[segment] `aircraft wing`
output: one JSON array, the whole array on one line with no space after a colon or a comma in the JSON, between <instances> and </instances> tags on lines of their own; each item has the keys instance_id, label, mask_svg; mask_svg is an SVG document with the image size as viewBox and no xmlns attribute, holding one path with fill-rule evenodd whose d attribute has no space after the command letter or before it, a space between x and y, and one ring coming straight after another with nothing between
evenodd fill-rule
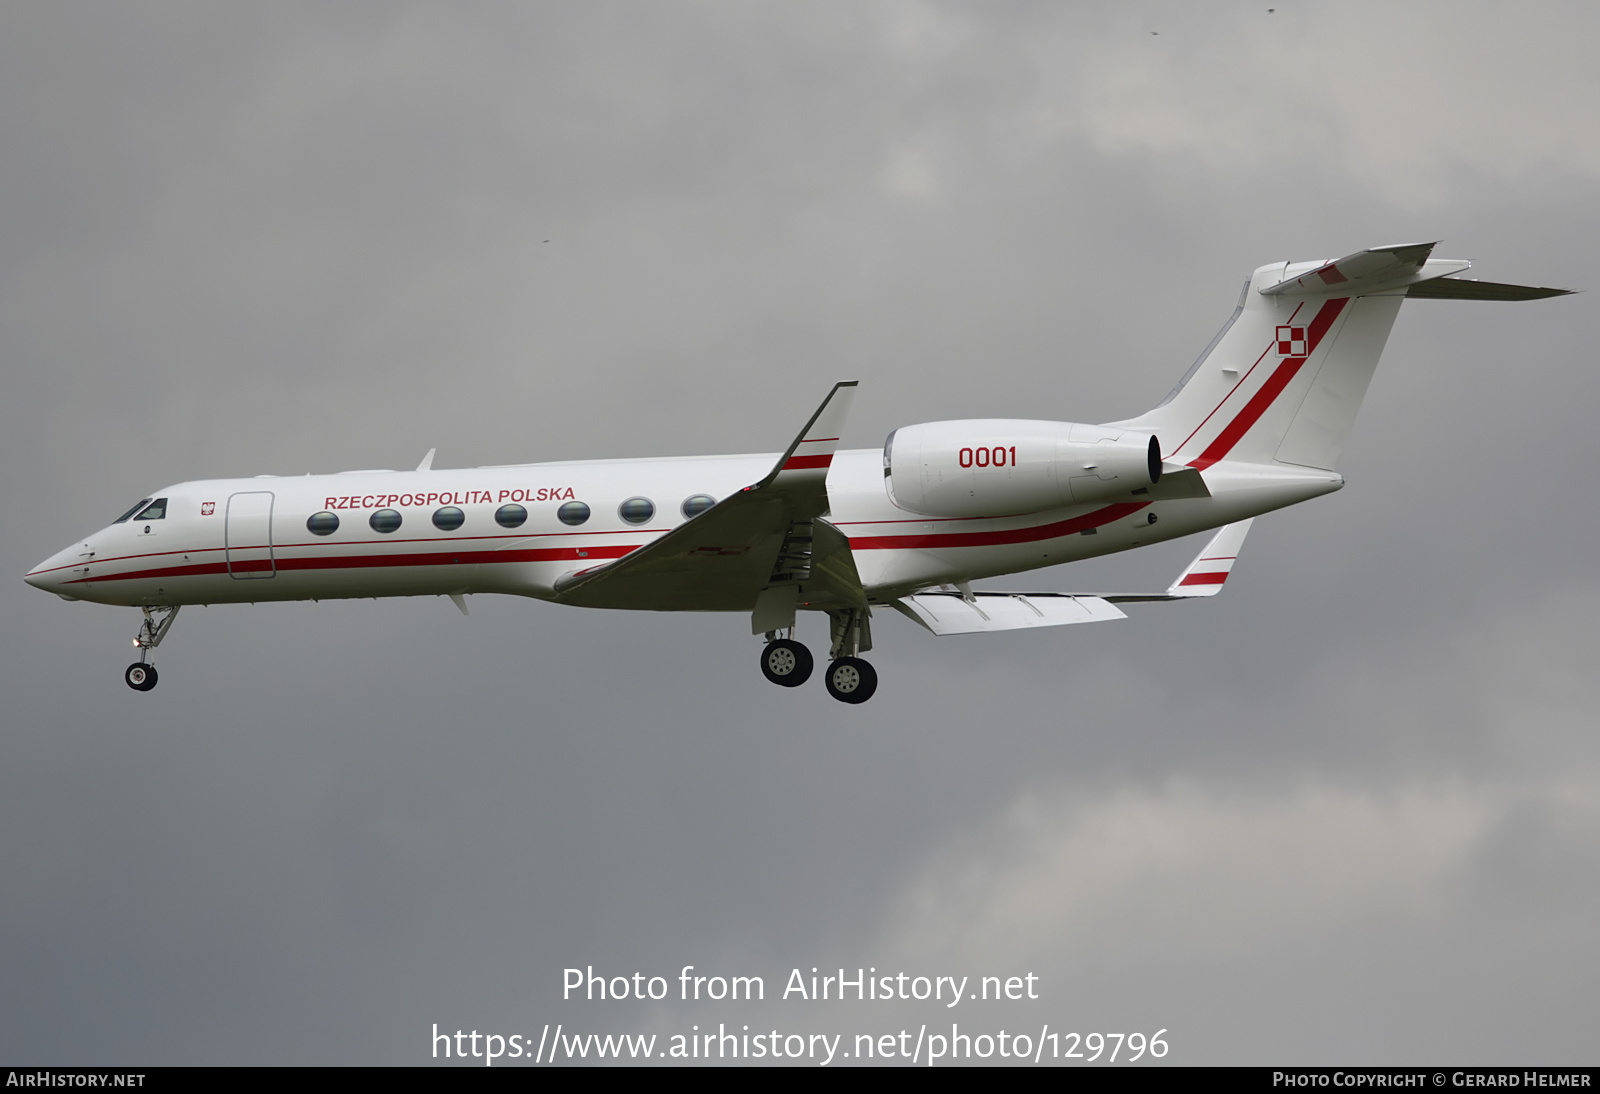
<instances>
[{"instance_id":1,"label":"aircraft wing","mask_svg":"<svg viewBox=\"0 0 1600 1094\"><path fill-rule=\"evenodd\" d=\"M937 635L976 633L1092 622L1125 618L1125 614L1102 597L1059 593L1021 593L973 592L969 595L958 592L918 592L891 602L891 606Z\"/></svg>"},{"instance_id":2,"label":"aircraft wing","mask_svg":"<svg viewBox=\"0 0 1600 1094\"><path fill-rule=\"evenodd\" d=\"M1172 601L1217 595L1226 581L1254 518L1222 527L1163 594L1020 593L984 591L924 591L892 601L891 606L937 635L976 633L1063 625L1127 618L1116 605L1123 603Z\"/></svg>"},{"instance_id":3,"label":"aircraft wing","mask_svg":"<svg viewBox=\"0 0 1600 1094\"><path fill-rule=\"evenodd\" d=\"M555 582L556 601L583 606L659 610L750 611L768 590L778 589L790 616L797 602L823 608L864 606L865 599L846 537L820 517L828 512L826 478L857 381L837 383L765 477L619 560L566 574Z\"/></svg>"}]
</instances>

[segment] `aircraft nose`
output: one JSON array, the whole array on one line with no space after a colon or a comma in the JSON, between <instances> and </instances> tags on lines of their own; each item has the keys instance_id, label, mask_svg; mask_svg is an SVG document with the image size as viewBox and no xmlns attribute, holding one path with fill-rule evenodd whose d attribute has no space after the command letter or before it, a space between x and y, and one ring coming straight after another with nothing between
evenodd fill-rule
<instances>
[{"instance_id":1,"label":"aircraft nose","mask_svg":"<svg viewBox=\"0 0 1600 1094\"><path fill-rule=\"evenodd\" d=\"M24 580L29 584L40 589L60 594L63 587L72 576L72 567L82 565L83 561L79 556L85 549L87 545L77 544L60 551L39 563L26 574Z\"/></svg>"}]
</instances>

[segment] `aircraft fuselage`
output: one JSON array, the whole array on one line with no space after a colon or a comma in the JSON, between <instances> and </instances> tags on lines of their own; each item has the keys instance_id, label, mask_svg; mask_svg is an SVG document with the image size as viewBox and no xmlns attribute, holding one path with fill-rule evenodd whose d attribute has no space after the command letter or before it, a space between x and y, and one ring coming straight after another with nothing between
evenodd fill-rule
<instances>
[{"instance_id":1,"label":"aircraft fuselage","mask_svg":"<svg viewBox=\"0 0 1600 1094\"><path fill-rule=\"evenodd\" d=\"M557 600L556 579L597 563L622 557L686 521L685 503L694 498L721 500L760 479L777 454L565 462L484 468L205 480L175 484L153 495L167 500L163 518L114 523L67 547L28 574L29 583L75 599L130 606L489 593ZM1337 474L1275 467L1215 467L1206 474L1212 497L1163 498L1159 489L1107 503L995 518L932 518L898 509L884 487L881 449L838 451L827 476L831 521L848 537L863 587L873 602L931 584L974 580L1069 562L1186 536L1326 493L1343 485ZM586 505L589 515L577 524L562 520L562 506ZM750 610L750 603L718 604L706 610Z\"/></svg>"}]
</instances>

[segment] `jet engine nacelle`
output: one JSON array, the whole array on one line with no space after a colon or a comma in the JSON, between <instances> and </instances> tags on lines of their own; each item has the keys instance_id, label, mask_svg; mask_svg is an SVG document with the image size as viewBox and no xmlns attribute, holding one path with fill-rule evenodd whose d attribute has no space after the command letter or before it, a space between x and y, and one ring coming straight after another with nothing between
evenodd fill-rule
<instances>
[{"instance_id":1,"label":"jet engine nacelle","mask_svg":"<svg viewBox=\"0 0 1600 1094\"><path fill-rule=\"evenodd\" d=\"M1162 459L1158 439L1152 435L1104 426L1064 422L1002 419L976 419L926 423L903 427L890 434L884 446L884 471L889 498L901 509L930 516L963 517L1015 515L1107 500L1156 483L1161 475Z\"/></svg>"}]
</instances>

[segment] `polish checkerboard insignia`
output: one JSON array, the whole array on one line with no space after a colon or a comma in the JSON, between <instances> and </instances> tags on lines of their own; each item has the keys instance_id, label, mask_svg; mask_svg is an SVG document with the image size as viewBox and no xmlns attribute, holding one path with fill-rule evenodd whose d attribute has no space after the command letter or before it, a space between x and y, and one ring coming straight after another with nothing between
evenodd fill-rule
<instances>
[{"instance_id":1,"label":"polish checkerboard insignia","mask_svg":"<svg viewBox=\"0 0 1600 1094\"><path fill-rule=\"evenodd\" d=\"M1281 356L1297 356L1302 357L1307 355L1307 346L1304 327L1283 325L1276 328L1277 351Z\"/></svg>"}]
</instances>

